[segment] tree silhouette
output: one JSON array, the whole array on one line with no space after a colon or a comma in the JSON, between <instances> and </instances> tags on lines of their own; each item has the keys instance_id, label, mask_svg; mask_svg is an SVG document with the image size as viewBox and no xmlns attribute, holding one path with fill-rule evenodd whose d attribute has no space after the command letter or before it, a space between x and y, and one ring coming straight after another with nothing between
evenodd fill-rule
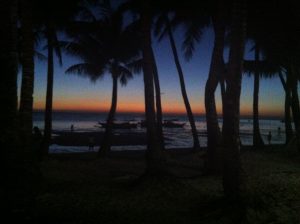
<instances>
[{"instance_id":1,"label":"tree silhouette","mask_svg":"<svg viewBox=\"0 0 300 224\"><path fill-rule=\"evenodd\" d=\"M131 12L139 16L139 23L140 25L139 30L141 34L142 55L143 61L142 60L143 68L144 85L145 103L145 110L147 137L147 148L146 159L147 163L146 174L151 175L162 176L165 172L165 160L162 151L163 148L161 139L163 138L161 132L157 128L157 120L155 108L154 92L154 87L153 83L154 79L153 74L155 62L153 60L153 55L151 31L152 26L153 18L156 12L159 11L159 1L151 1L147 0L142 2L137 0L128 0L118 8L120 12Z\"/></svg>"},{"instance_id":2,"label":"tree silhouette","mask_svg":"<svg viewBox=\"0 0 300 224\"><path fill-rule=\"evenodd\" d=\"M241 181L240 152L239 129L239 119L240 113L239 109L240 101L241 83L243 68L243 59L245 46L246 30L246 1L233 1L232 8L232 22L230 27L231 31L230 48L228 68L226 76L226 88L225 101L223 105L223 140L224 144L223 173L223 185L225 196L231 200L235 200L239 198Z\"/></svg>"},{"instance_id":3,"label":"tree silhouette","mask_svg":"<svg viewBox=\"0 0 300 224\"><path fill-rule=\"evenodd\" d=\"M200 149L200 145L194 117L190 104L187 93L185 83L183 71L180 62L177 49L176 46L171 25L171 22L169 21L168 14L164 14L163 13L162 18L164 21L164 28L162 27L157 27L157 30L163 30L162 35L164 34L168 36L170 43L175 63L177 69L180 82L181 91L185 106L189 121L189 122L191 126L193 137L193 143L194 141L193 147L195 150ZM162 23L158 23L158 26L163 24ZM158 31L157 32L157 35L159 35ZM160 40L163 37L161 36Z\"/></svg>"},{"instance_id":4,"label":"tree silhouette","mask_svg":"<svg viewBox=\"0 0 300 224\"><path fill-rule=\"evenodd\" d=\"M67 1L51 0L42 1L34 0L34 10L35 22L38 29L44 36L47 43L45 49L47 49L48 66L47 69L47 87L46 94L45 117L44 131L43 148L44 154L48 154L49 146L51 140L52 128L53 93L54 71L54 55L55 53L61 66L62 64L62 58L60 46L58 38L58 31L62 30L70 23L70 19L74 17L81 9L78 4L81 1L77 0L65 0Z\"/></svg>"},{"instance_id":5,"label":"tree silhouette","mask_svg":"<svg viewBox=\"0 0 300 224\"><path fill-rule=\"evenodd\" d=\"M118 81L120 81L122 85L126 85L128 80L133 77L133 72L140 62L140 42L136 32L133 28L129 26L123 30L122 25L122 18L117 14L110 14L109 16L100 21L92 22L95 28L94 30L88 34L82 34L76 37L74 41L75 42L65 43L65 48L67 52L78 57L83 60L83 63L73 65L66 70L66 73L70 74L74 73L88 77L93 81L95 81L103 76L107 72L111 74L113 83L111 108L108 114L107 123L104 136L99 151L99 156L106 156L110 150L114 120L117 106L117 101Z\"/></svg>"}]
</instances>

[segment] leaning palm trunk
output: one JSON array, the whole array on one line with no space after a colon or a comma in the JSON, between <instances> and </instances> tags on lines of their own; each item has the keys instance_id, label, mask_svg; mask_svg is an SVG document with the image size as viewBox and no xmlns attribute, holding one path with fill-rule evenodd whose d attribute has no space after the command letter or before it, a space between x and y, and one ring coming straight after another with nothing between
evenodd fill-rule
<instances>
[{"instance_id":1,"label":"leaning palm trunk","mask_svg":"<svg viewBox=\"0 0 300 224\"><path fill-rule=\"evenodd\" d=\"M118 78L116 75L112 74L113 81L112 100L111 107L108 115L106 127L104 135L102 139L102 142L98 152L98 156L105 157L109 152L111 148L112 137L113 133L113 124L115 116L117 105L117 98L118 82Z\"/></svg>"},{"instance_id":2,"label":"leaning palm trunk","mask_svg":"<svg viewBox=\"0 0 300 224\"><path fill-rule=\"evenodd\" d=\"M44 131L43 150L45 155L47 155L49 151L49 146L51 141L52 125L52 114L53 94L53 78L54 74L53 53L53 30L48 25L47 29L48 53L48 61L47 82L46 100L45 113L45 120Z\"/></svg>"},{"instance_id":3,"label":"leaning palm trunk","mask_svg":"<svg viewBox=\"0 0 300 224\"><path fill-rule=\"evenodd\" d=\"M34 73L34 44L33 27L32 8L31 1L21 1L21 22L22 24L21 28L22 36L22 80L20 102L19 117L19 121L21 136L25 138L22 139L22 143L26 144L27 140L31 140L32 128L32 122L33 100Z\"/></svg>"},{"instance_id":4,"label":"leaning palm trunk","mask_svg":"<svg viewBox=\"0 0 300 224\"><path fill-rule=\"evenodd\" d=\"M225 195L228 199L233 200L238 199L240 194L241 175L240 152L239 127L240 110L239 109L240 103L241 83L243 67L243 59L245 44L246 22L246 1L236 1L233 2L230 49L229 58L228 73L226 77L226 95L225 104L223 108L223 117L224 121L223 134L224 149L223 156L223 186Z\"/></svg>"},{"instance_id":5,"label":"leaning palm trunk","mask_svg":"<svg viewBox=\"0 0 300 224\"><path fill-rule=\"evenodd\" d=\"M151 53L153 64L153 69L154 67L153 73L155 89L156 109L157 119L156 123L157 122L158 135L160 139L162 149L164 149L164 140L162 122L162 114L161 97L160 84L159 80L158 71L155 59L154 53L152 47L151 49Z\"/></svg>"},{"instance_id":6,"label":"leaning palm trunk","mask_svg":"<svg viewBox=\"0 0 300 224\"><path fill-rule=\"evenodd\" d=\"M147 133L147 151L146 155L147 167L146 173L149 175L161 175L164 168L164 161L162 153L162 147L159 139L156 122L155 113L154 93L153 78L153 63L151 53L152 49L151 44L151 16L149 13L147 6L147 2L145 2L144 8L143 12L141 16L142 38L143 69L144 81L145 103L145 110Z\"/></svg>"},{"instance_id":7,"label":"leaning palm trunk","mask_svg":"<svg viewBox=\"0 0 300 224\"><path fill-rule=\"evenodd\" d=\"M180 81L181 91L184 102L186 109L187 114L192 131L193 139L193 148L196 150L200 149L200 144L196 127L194 117L189 101L186 90L183 72L180 63L177 51L175 42L171 28L168 18L166 18L167 22L167 27L168 35L170 42L173 54L174 59L178 73Z\"/></svg>"},{"instance_id":8,"label":"leaning palm trunk","mask_svg":"<svg viewBox=\"0 0 300 224\"><path fill-rule=\"evenodd\" d=\"M291 140L293 137L293 133L291 117L291 92L289 86L287 85L287 81L285 81L281 72L279 72L279 76L283 87L285 91L285 121L284 119L285 124L286 142L287 145Z\"/></svg>"},{"instance_id":9,"label":"leaning palm trunk","mask_svg":"<svg viewBox=\"0 0 300 224\"><path fill-rule=\"evenodd\" d=\"M259 82L260 76L258 68L259 60L259 49L257 45L255 48L255 61L256 67L254 75L254 83L253 102L253 145L257 147L260 147L264 145L264 143L261 136L259 126L259 106L258 108L259 102Z\"/></svg>"},{"instance_id":10,"label":"leaning palm trunk","mask_svg":"<svg viewBox=\"0 0 300 224\"><path fill-rule=\"evenodd\" d=\"M220 130L218 123L218 119L215 100L215 91L220 81L220 78L224 72L224 61L223 57L224 45L225 29L225 25L222 20L221 16L213 18L213 25L215 33L214 47L213 50L210 68L208 79L206 83L205 90L205 107L206 111L207 133L207 145L208 149L207 153L206 168L207 172L217 172L221 166L221 161L217 158L219 158L217 148L220 143L221 139L221 135ZM225 90L224 91L222 95L224 94Z\"/></svg>"}]
</instances>

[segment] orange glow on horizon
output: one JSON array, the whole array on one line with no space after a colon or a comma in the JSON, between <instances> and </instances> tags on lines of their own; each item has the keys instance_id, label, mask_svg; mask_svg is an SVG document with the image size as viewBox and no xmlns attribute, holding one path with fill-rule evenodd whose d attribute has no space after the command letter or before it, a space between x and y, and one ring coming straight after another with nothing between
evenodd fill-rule
<instances>
[{"instance_id":1,"label":"orange glow on horizon","mask_svg":"<svg viewBox=\"0 0 300 224\"><path fill-rule=\"evenodd\" d=\"M54 101L53 106L53 111L68 111L91 112L108 112L110 108L110 102L102 105L94 100L87 99L82 101L82 100L75 102L74 101L60 100ZM131 102L125 102L121 101L123 102L118 102L117 112L126 113L144 113L145 107L143 103ZM186 110L183 104L178 103L174 103L170 104L166 103L167 104L163 104L163 113L172 114L186 114ZM276 111L274 108L260 108L260 116L275 116L282 117L283 115L282 111L278 107ZM252 116L252 107L247 105L240 108L240 114L243 116ZM44 111L45 106L44 101L36 101L34 104L34 110ZM192 108L195 115L205 115L205 109L203 104L202 108L199 106ZM222 115L222 106L217 103L217 111L219 115Z\"/></svg>"}]
</instances>

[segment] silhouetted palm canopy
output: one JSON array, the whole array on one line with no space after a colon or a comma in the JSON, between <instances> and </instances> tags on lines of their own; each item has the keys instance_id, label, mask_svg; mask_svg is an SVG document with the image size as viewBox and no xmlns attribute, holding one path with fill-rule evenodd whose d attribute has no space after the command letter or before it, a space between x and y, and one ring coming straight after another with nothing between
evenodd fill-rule
<instances>
[{"instance_id":1,"label":"silhouetted palm canopy","mask_svg":"<svg viewBox=\"0 0 300 224\"><path fill-rule=\"evenodd\" d=\"M257 62L256 62L252 60L244 60L244 73L249 75L250 76L257 70L259 71L260 77L267 78L271 78L278 74L281 70L281 67L276 64L265 60Z\"/></svg>"},{"instance_id":2,"label":"silhouetted palm canopy","mask_svg":"<svg viewBox=\"0 0 300 224\"><path fill-rule=\"evenodd\" d=\"M43 37L47 38L50 34L52 39L52 43L55 52L58 58L60 64L62 64L62 57L58 39L57 34L58 31L63 31L70 23L70 19L76 17L77 13L84 9L80 5L80 0L66 0L62 1L58 0L48 0L44 1L34 0L34 18L36 33L38 33ZM49 32L49 27L53 29L51 35ZM35 41L39 42L40 38L37 36ZM49 46L45 46L45 50L46 48Z\"/></svg>"},{"instance_id":3,"label":"silhouetted palm canopy","mask_svg":"<svg viewBox=\"0 0 300 224\"><path fill-rule=\"evenodd\" d=\"M299 64L300 54L300 27L299 16L296 11L300 7L295 5L293 0L288 0L286 1L252 1L249 7L250 7L248 18L248 37L256 41L259 46L263 51L266 59L275 64L285 67L290 63Z\"/></svg>"},{"instance_id":4,"label":"silhouetted palm canopy","mask_svg":"<svg viewBox=\"0 0 300 224\"><path fill-rule=\"evenodd\" d=\"M126 82L126 77L132 77L131 70L135 68L139 63L140 59L140 47L139 38L135 31L135 29L131 26L123 30L122 25L122 20L117 14L115 18L100 21L96 21L89 24L89 28L91 32L85 34L83 33L77 36L73 42L63 43L67 53L81 58L83 62L72 66L67 69L65 73L75 73L89 77L93 81L95 81L107 72L111 72L112 68L117 69L117 73L119 76L120 80L124 85Z\"/></svg>"},{"instance_id":5,"label":"silhouetted palm canopy","mask_svg":"<svg viewBox=\"0 0 300 224\"><path fill-rule=\"evenodd\" d=\"M157 18L155 22L154 32L158 37L159 41L167 35L166 22L166 15L170 20L170 26L175 29L181 26L183 29L184 34L183 35L182 47L185 56L187 60L191 59L196 47L196 44L201 40L203 33L204 29L210 25L210 19L213 13L213 6L212 1L201 1L201 7L194 1L187 0L189 1L181 2L173 1L169 3L169 5L162 7L157 12Z\"/></svg>"}]
</instances>

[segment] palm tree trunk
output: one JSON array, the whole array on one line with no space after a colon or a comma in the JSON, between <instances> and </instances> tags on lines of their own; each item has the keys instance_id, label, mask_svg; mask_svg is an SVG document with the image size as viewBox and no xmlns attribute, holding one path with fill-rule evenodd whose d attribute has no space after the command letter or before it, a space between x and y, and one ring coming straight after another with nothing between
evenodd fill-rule
<instances>
[{"instance_id":1,"label":"palm tree trunk","mask_svg":"<svg viewBox=\"0 0 300 224\"><path fill-rule=\"evenodd\" d=\"M9 159L15 159L10 155L16 153L17 125L17 79L18 69L17 32L17 0L13 0L11 1L0 1L0 28L1 34L0 49L1 70L0 81L0 98L1 102L0 119L0 132L1 130L0 145L1 148L0 153L1 164L7 165L11 165ZM2 174L5 175L9 174L8 169L1 169Z\"/></svg>"},{"instance_id":2,"label":"palm tree trunk","mask_svg":"<svg viewBox=\"0 0 300 224\"><path fill-rule=\"evenodd\" d=\"M295 127L296 133L297 147L300 152L300 108L298 92L298 81L296 77L295 70L294 72L293 68L290 68L288 72L288 76L290 77L290 84L292 97L291 99L292 111Z\"/></svg>"},{"instance_id":3,"label":"palm tree trunk","mask_svg":"<svg viewBox=\"0 0 300 224\"><path fill-rule=\"evenodd\" d=\"M9 151L13 151L14 148L8 146L14 145L16 136L17 126L17 84L18 62L17 39L17 1L15 0L9 1L1 1L0 6L0 28L1 32L0 51L1 68L0 83L0 92L1 108L0 112L1 134L0 140L1 144L1 155ZM5 158L1 156L1 160Z\"/></svg>"},{"instance_id":4,"label":"palm tree trunk","mask_svg":"<svg viewBox=\"0 0 300 224\"><path fill-rule=\"evenodd\" d=\"M21 92L19 114L19 133L20 147L19 158L22 160L18 162L19 170L18 172L19 178L18 188L22 189L22 195L18 194L18 200L23 201L25 209L29 212L34 208L35 201L35 197L37 194L37 190L40 179L40 171L38 163L38 155L40 148L39 143L34 142L32 133L33 129L32 117L33 107L34 76L34 45L33 22L33 0L25 0L23 1L19 1L21 20L21 33L22 37L21 46L22 77Z\"/></svg>"},{"instance_id":5,"label":"palm tree trunk","mask_svg":"<svg viewBox=\"0 0 300 224\"><path fill-rule=\"evenodd\" d=\"M220 143L221 139L221 135L220 130L218 123L218 117L216 108L215 97L215 91L217 87L220 80L221 75L224 71L224 62L223 55L224 47L225 29L225 25L222 20L221 16L213 18L213 24L215 35L214 45L210 67L208 79L206 83L205 90L205 107L206 111L207 133L207 145L208 149L207 153L206 168L207 172L213 173L219 171L221 166L221 162L218 155L217 148Z\"/></svg>"},{"instance_id":6,"label":"palm tree trunk","mask_svg":"<svg viewBox=\"0 0 300 224\"><path fill-rule=\"evenodd\" d=\"M10 199L8 195L4 195L3 186L7 187L11 183L5 182L9 180L11 173L11 168L16 165L13 157L18 153L16 149L17 143L17 85L18 63L17 38L17 15L18 9L16 0L9 1L0 1L0 28L1 34L0 49L1 72L0 79L0 100L1 104L0 117L0 131L1 135L0 140L0 164L4 166L1 168L1 176L5 178L0 187L1 196L5 199ZM0 200L1 208L8 209L8 201Z\"/></svg>"},{"instance_id":7,"label":"palm tree trunk","mask_svg":"<svg viewBox=\"0 0 300 224\"><path fill-rule=\"evenodd\" d=\"M291 109L290 111L291 105L291 95L290 91L287 91L285 94L285 124L286 140L286 144L288 144L293 137L294 135L292 127L291 114Z\"/></svg>"},{"instance_id":8,"label":"palm tree trunk","mask_svg":"<svg viewBox=\"0 0 300 224\"><path fill-rule=\"evenodd\" d=\"M20 99L19 120L20 129L23 146L28 145L28 147L24 147L32 150L32 121L33 101L34 79L34 40L33 29L32 6L31 1L21 1L21 17L22 49L22 76L21 95Z\"/></svg>"},{"instance_id":9,"label":"palm tree trunk","mask_svg":"<svg viewBox=\"0 0 300 224\"><path fill-rule=\"evenodd\" d=\"M239 198L240 193L241 175L240 152L239 127L240 109L239 111L240 103L241 82L243 67L243 58L245 46L246 22L246 1L236 1L233 2L230 49L228 71L226 82L226 97L223 115L224 120L223 135L224 148L223 155L223 185L225 196L231 200L235 200Z\"/></svg>"},{"instance_id":10,"label":"palm tree trunk","mask_svg":"<svg viewBox=\"0 0 300 224\"><path fill-rule=\"evenodd\" d=\"M105 157L110 151L112 139L113 132L113 124L115 116L117 105L117 101L118 81L118 77L114 74L112 74L113 83L112 98L111 107L108 115L105 132L103 137L101 145L99 149L98 156Z\"/></svg>"},{"instance_id":11,"label":"palm tree trunk","mask_svg":"<svg viewBox=\"0 0 300 224\"><path fill-rule=\"evenodd\" d=\"M159 79L157 66L153 50L151 47L151 53L153 64L154 71L153 72L154 82L155 88L156 104L157 122L158 135L160 139L162 149L164 149L164 139L162 121L162 112L161 99L161 95L160 84Z\"/></svg>"},{"instance_id":12,"label":"palm tree trunk","mask_svg":"<svg viewBox=\"0 0 300 224\"><path fill-rule=\"evenodd\" d=\"M0 169L2 180L0 187L0 204L2 212L5 218L11 219L11 215L18 213L18 218L29 217L28 208L30 207L32 200L30 188L28 187L31 182L29 182L26 163L26 156L24 159L18 136L18 125L17 118L18 114L17 107L17 85L18 63L18 53L17 49L18 37L18 28L17 24L18 18L18 0L11 0L9 1L0 1L0 30L1 34L0 49L1 72L0 79L0 100L1 104L0 117L1 126L0 127L1 134L0 141L0 159L1 169Z\"/></svg>"},{"instance_id":13,"label":"palm tree trunk","mask_svg":"<svg viewBox=\"0 0 300 224\"><path fill-rule=\"evenodd\" d=\"M180 63L173 34L169 23L169 19L167 18L166 17L168 34L173 54L174 59L178 73L180 82L182 96L183 98L187 114L191 127L193 138L193 146L194 150L196 150L200 149L200 144L196 127L194 117L189 101L186 90L184 77L182 69Z\"/></svg>"},{"instance_id":14,"label":"palm tree trunk","mask_svg":"<svg viewBox=\"0 0 300 224\"><path fill-rule=\"evenodd\" d=\"M49 146L51 141L52 127L52 114L53 94L53 84L54 74L53 53L53 40L52 36L54 32L52 28L48 26L47 28L47 32L48 52L48 60L47 81L46 102L45 110L45 114L44 135L44 143L43 141L44 154L48 154L49 150Z\"/></svg>"},{"instance_id":15,"label":"palm tree trunk","mask_svg":"<svg viewBox=\"0 0 300 224\"><path fill-rule=\"evenodd\" d=\"M258 68L259 60L259 49L257 45L255 48L255 57L256 69L254 75L254 83L253 102L253 145L256 147L260 147L264 145L264 143L261 136L259 126L259 106L258 108L259 100L259 82L260 76Z\"/></svg>"},{"instance_id":16,"label":"palm tree trunk","mask_svg":"<svg viewBox=\"0 0 300 224\"><path fill-rule=\"evenodd\" d=\"M146 173L149 175L157 175L159 176L164 173L165 166L165 162L163 158L162 151L162 147L159 139L156 122L154 98L153 73L153 63L151 53L152 49L151 44L151 16L147 6L148 6L147 1L144 4L144 9L141 15L142 39L143 68L144 81L145 103L145 112L147 132L147 147L146 160L147 164Z\"/></svg>"},{"instance_id":17,"label":"palm tree trunk","mask_svg":"<svg viewBox=\"0 0 300 224\"><path fill-rule=\"evenodd\" d=\"M291 92L288 86L286 81L285 81L281 72L280 71L279 75L281 82L285 91L285 126L286 140L286 144L288 144L291 140L293 137L293 133L291 117L291 109L290 111L291 105Z\"/></svg>"}]
</instances>

